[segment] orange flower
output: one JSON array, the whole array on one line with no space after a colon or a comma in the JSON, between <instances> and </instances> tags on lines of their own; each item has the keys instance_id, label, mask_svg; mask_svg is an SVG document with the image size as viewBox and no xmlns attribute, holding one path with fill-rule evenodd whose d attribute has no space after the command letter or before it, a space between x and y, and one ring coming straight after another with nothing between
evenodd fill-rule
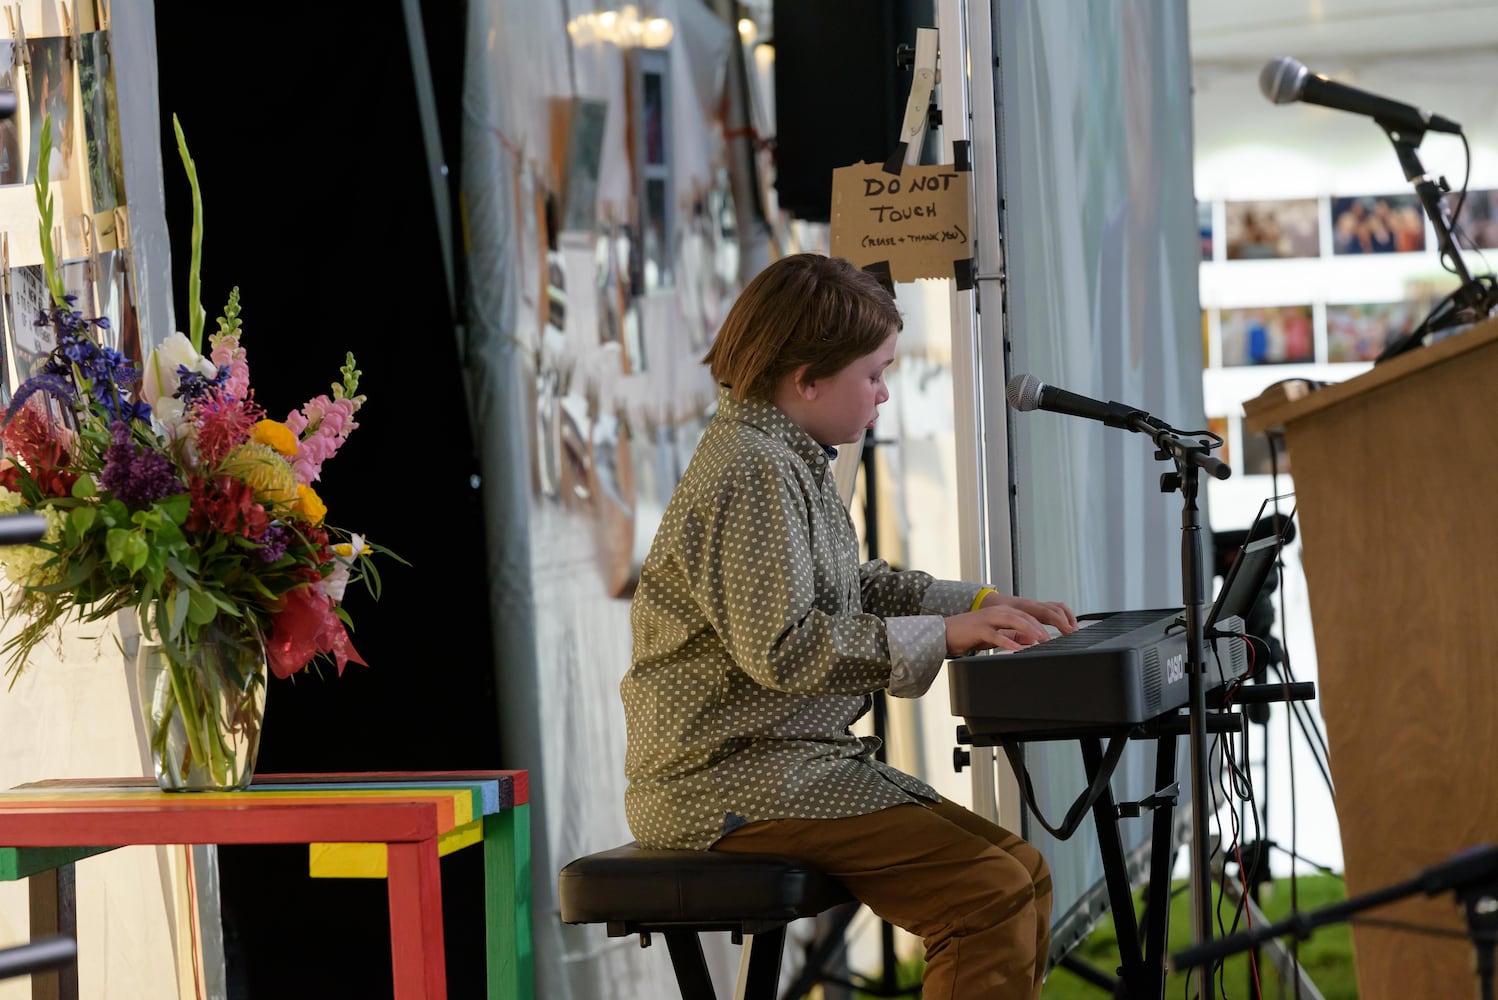
<instances>
[{"instance_id":1,"label":"orange flower","mask_svg":"<svg viewBox=\"0 0 1498 1000\"><path fill-rule=\"evenodd\" d=\"M253 440L266 445L288 459L296 457L299 447L297 436L282 422L263 418L255 424L252 434Z\"/></svg>"},{"instance_id":2,"label":"orange flower","mask_svg":"<svg viewBox=\"0 0 1498 1000\"><path fill-rule=\"evenodd\" d=\"M298 512L311 524L315 526L321 524L327 513L326 506L312 487L306 484L299 484L297 488L298 498L294 509Z\"/></svg>"}]
</instances>

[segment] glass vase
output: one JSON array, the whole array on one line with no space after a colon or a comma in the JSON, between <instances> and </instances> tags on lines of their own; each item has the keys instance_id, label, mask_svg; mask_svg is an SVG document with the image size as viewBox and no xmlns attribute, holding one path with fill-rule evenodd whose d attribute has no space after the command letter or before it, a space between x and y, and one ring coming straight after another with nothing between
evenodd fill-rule
<instances>
[{"instance_id":1,"label":"glass vase","mask_svg":"<svg viewBox=\"0 0 1498 1000\"><path fill-rule=\"evenodd\" d=\"M196 642L166 642L144 629L136 657L137 684L158 787L168 791L242 790L250 785L257 755L266 693L266 658L263 640L250 622L223 617L201 628Z\"/></svg>"}]
</instances>

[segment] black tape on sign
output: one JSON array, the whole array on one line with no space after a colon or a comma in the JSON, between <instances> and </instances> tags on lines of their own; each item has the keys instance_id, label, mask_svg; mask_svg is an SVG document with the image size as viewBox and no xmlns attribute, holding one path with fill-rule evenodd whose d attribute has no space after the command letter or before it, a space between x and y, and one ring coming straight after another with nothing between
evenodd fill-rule
<instances>
[{"instance_id":1,"label":"black tape on sign","mask_svg":"<svg viewBox=\"0 0 1498 1000\"><path fill-rule=\"evenodd\" d=\"M897 176L901 174L908 148L908 142L901 141L896 145L895 149L882 166L883 172Z\"/></svg>"},{"instance_id":2,"label":"black tape on sign","mask_svg":"<svg viewBox=\"0 0 1498 1000\"><path fill-rule=\"evenodd\" d=\"M863 266L863 270L872 274L877 278L881 286L893 297L895 293L889 262L886 260L871 263Z\"/></svg>"},{"instance_id":3,"label":"black tape on sign","mask_svg":"<svg viewBox=\"0 0 1498 1000\"><path fill-rule=\"evenodd\" d=\"M954 164L956 171L971 172L970 141L966 140L960 140L953 143Z\"/></svg>"},{"instance_id":4,"label":"black tape on sign","mask_svg":"<svg viewBox=\"0 0 1498 1000\"><path fill-rule=\"evenodd\" d=\"M974 263L972 258L953 260L953 276L958 290L969 290L975 286Z\"/></svg>"}]
</instances>

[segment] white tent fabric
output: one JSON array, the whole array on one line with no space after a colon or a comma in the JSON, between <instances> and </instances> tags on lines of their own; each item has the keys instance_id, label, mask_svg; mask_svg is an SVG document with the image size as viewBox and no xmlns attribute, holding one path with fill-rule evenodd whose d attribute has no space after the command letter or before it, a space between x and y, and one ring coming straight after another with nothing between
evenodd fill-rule
<instances>
[{"instance_id":1,"label":"white tent fabric","mask_svg":"<svg viewBox=\"0 0 1498 1000\"><path fill-rule=\"evenodd\" d=\"M471 409L485 489L488 561L506 765L530 771L536 994L557 1000L662 997L676 992L665 948L642 951L634 939L608 939L603 928L562 926L556 902L556 873L568 860L630 840L622 809L624 730L617 689L629 658L628 602L616 596L622 546L625 571L653 529L650 508L663 502L693 441L692 424L711 395L697 364L706 331L689 331L678 293L668 288L633 299L648 367L624 372L620 344L599 338L609 303L596 281L600 239L588 232L559 233L556 251L543 257L536 234L532 191L560 190L551 113L555 100L582 97L608 102L596 196L601 226L627 221L632 188L625 108L627 60L621 48L596 41L569 49L567 29L555 6L516 0L491 0L470 5L462 146L470 298L465 350ZM706 24L700 4L655 4L679 31L670 58L674 200L685 205L711 185L719 138L703 109L716 106L716 95L700 88L720 85L731 33ZM730 987L736 951L721 934L704 943L721 990ZM555 278L549 300L522 275Z\"/></svg>"}]
</instances>

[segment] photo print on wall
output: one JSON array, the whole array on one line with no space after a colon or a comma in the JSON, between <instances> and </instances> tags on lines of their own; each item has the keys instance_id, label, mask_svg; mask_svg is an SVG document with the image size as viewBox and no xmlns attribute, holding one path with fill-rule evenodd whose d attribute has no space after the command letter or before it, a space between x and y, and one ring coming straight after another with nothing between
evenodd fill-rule
<instances>
[{"instance_id":1,"label":"photo print on wall","mask_svg":"<svg viewBox=\"0 0 1498 1000\"><path fill-rule=\"evenodd\" d=\"M125 202L123 166L117 104L108 31L96 31L83 36L78 68L88 168L94 213L105 213Z\"/></svg>"},{"instance_id":2,"label":"photo print on wall","mask_svg":"<svg viewBox=\"0 0 1498 1000\"><path fill-rule=\"evenodd\" d=\"M1353 254L1418 252L1425 250L1425 220L1417 196L1413 194L1342 197L1332 198L1333 253L1338 255Z\"/></svg>"},{"instance_id":3,"label":"photo print on wall","mask_svg":"<svg viewBox=\"0 0 1498 1000\"><path fill-rule=\"evenodd\" d=\"M73 66L66 56L66 38L44 37L26 39L29 69L28 86L31 142L28 148L26 183L32 183L36 180L41 131L45 117L50 117L52 124L53 149L50 158L48 178L55 181L67 179L71 160L74 126L71 113L72 102Z\"/></svg>"},{"instance_id":4,"label":"photo print on wall","mask_svg":"<svg viewBox=\"0 0 1498 1000\"><path fill-rule=\"evenodd\" d=\"M1460 245L1464 247L1470 246L1482 249L1498 248L1498 189L1467 191L1456 218ZM1458 194L1453 193L1446 196L1447 209L1454 211L1457 207Z\"/></svg>"},{"instance_id":5,"label":"photo print on wall","mask_svg":"<svg viewBox=\"0 0 1498 1000\"><path fill-rule=\"evenodd\" d=\"M1227 260L1314 257L1320 253L1318 206L1316 199L1297 199L1293 200L1225 202L1225 247Z\"/></svg>"},{"instance_id":6,"label":"photo print on wall","mask_svg":"<svg viewBox=\"0 0 1498 1000\"><path fill-rule=\"evenodd\" d=\"M19 128L14 114L0 121L0 185L18 184L25 182L25 164L22 157ZM16 51L14 41L10 39L0 40L0 90L16 91L15 55Z\"/></svg>"},{"instance_id":7,"label":"photo print on wall","mask_svg":"<svg viewBox=\"0 0 1498 1000\"><path fill-rule=\"evenodd\" d=\"M38 320L51 304L51 293L47 286L42 266L38 264L11 268L10 275L9 341L7 353L13 365L14 384L18 384L35 373L54 345L51 324L38 324Z\"/></svg>"},{"instance_id":8,"label":"photo print on wall","mask_svg":"<svg viewBox=\"0 0 1498 1000\"><path fill-rule=\"evenodd\" d=\"M1224 367L1284 363L1308 363L1314 360L1314 335L1311 305L1257 307L1221 310L1221 363Z\"/></svg>"},{"instance_id":9,"label":"photo print on wall","mask_svg":"<svg viewBox=\"0 0 1498 1000\"><path fill-rule=\"evenodd\" d=\"M1403 301L1386 303L1329 304L1326 309L1328 362L1359 362L1376 360L1388 344L1407 333L1421 320L1427 307Z\"/></svg>"}]
</instances>

